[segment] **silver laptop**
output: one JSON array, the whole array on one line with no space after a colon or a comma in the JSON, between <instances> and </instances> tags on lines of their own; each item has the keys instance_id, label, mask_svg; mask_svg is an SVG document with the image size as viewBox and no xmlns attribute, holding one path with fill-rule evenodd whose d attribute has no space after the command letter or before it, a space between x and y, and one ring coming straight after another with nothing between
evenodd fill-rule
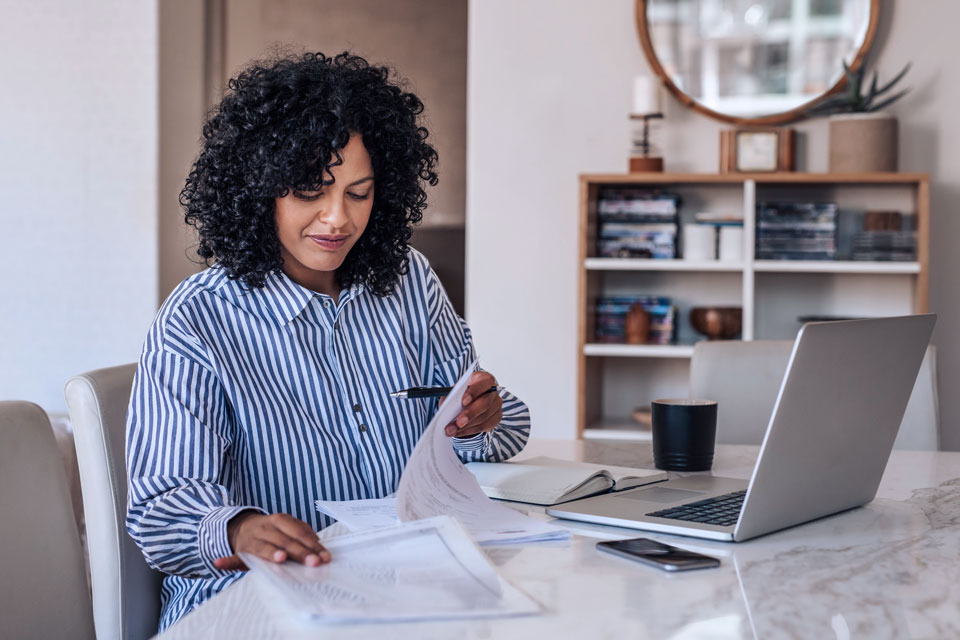
<instances>
[{"instance_id":1,"label":"silver laptop","mask_svg":"<svg viewBox=\"0 0 960 640\"><path fill-rule=\"evenodd\" d=\"M798 334L750 481L706 475L692 475L648 487L592 497L548 508L547 514L561 518L726 541L742 541L865 504L875 497L936 320L935 314L851 321L807 323Z\"/></svg>"}]
</instances>

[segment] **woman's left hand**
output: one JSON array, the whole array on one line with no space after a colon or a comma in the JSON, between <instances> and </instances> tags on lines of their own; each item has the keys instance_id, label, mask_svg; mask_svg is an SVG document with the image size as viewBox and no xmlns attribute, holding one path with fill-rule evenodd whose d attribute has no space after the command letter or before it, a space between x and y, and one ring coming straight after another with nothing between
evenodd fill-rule
<instances>
[{"instance_id":1,"label":"woman's left hand","mask_svg":"<svg viewBox=\"0 0 960 640\"><path fill-rule=\"evenodd\" d=\"M495 378L489 373L485 371L479 371L472 374L462 400L463 409L454 422L446 426L445 434L452 437L465 438L484 432L492 431L502 420L502 399L496 391L486 392L497 385Z\"/></svg>"}]
</instances>

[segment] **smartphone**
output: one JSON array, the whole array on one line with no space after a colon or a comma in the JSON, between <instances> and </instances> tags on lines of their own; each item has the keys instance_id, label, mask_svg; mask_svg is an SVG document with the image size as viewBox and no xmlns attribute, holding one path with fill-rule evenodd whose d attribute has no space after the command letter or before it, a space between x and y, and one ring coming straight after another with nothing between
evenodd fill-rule
<instances>
[{"instance_id":1,"label":"smartphone","mask_svg":"<svg viewBox=\"0 0 960 640\"><path fill-rule=\"evenodd\" d=\"M596 550L620 556L667 571L673 572L717 567L721 564L719 559L668 545L646 538L637 538L625 540L597 542Z\"/></svg>"}]
</instances>

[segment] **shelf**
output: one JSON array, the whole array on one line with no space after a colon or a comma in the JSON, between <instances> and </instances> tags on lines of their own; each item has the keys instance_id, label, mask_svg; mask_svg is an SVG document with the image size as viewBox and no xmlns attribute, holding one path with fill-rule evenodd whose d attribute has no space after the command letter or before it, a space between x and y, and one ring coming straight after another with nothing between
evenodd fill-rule
<instances>
[{"instance_id":1,"label":"shelf","mask_svg":"<svg viewBox=\"0 0 960 640\"><path fill-rule=\"evenodd\" d=\"M825 260L811 261L769 260L758 260L753 263L754 270L758 272L777 273L843 273L866 274L916 274L920 272L920 263L914 262L842 261ZM688 272L740 272L745 268L745 264L714 261L704 262L697 262L674 259L593 258L584 259L584 268L589 271L665 271Z\"/></svg>"},{"instance_id":2,"label":"shelf","mask_svg":"<svg viewBox=\"0 0 960 640\"><path fill-rule=\"evenodd\" d=\"M754 263L754 270L758 272L777 273L841 273L864 274L917 274L921 271L919 262L879 262L857 261L833 261L829 260L815 261L765 260L759 260Z\"/></svg>"},{"instance_id":3,"label":"shelf","mask_svg":"<svg viewBox=\"0 0 960 640\"><path fill-rule=\"evenodd\" d=\"M651 431L628 419L604 419L587 427L582 434L585 439L609 439L643 441L651 441L652 437Z\"/></svg>"},{"instance_id":4,"label":"shelf","mask_svg":"<svg viewBox=\"0 0 960 640\"><path fill-rule=\"evenodd\" d=\"M584 355L589 356L629 357L664 358L691 358L694 349L693 345L658 345L636 344L594 343L584 344Z\"/></svg>"},{"instance_id":5,"label":"shelf","mask_svg":"<svg viewBox=\"0 0 960 640\"><path fill-rule=\"evenodd\" d=\"M721 272L739 272L743 270L743 263L713 261L705 262L688 261L677 259L645 259L623 258L604 258L594 257L585 259L584 266L589 271L632 271L637 270L648 271Z\"/></svg>"},{"instance_id":6,"label":"shelf","mask_svg":"<svg viewBox=\"0 0 960 640\"><path fill-rule=\"evenodd\" d=\"M690 365L698 336L686 317L690 309L699 306L739 306L742 310L742 339L790 339L797 333L799 316L855 316L924 313L928 308L930 236L930 182L927 173L811 173L797 172L702 174L666 173L586 173L579 175L578 333L577 426L579 437L640 440L650 439L649 431L629 418L637 403L653 397L686 397L689 391ZM839 207L910 211L915 212L916 255L912 262L833 260L756 260L757 202L780 201L835 201ZM607 258L598 256L596 241L601 231L598 202L607 189L677 193L686 204L681 219L689 219L694 212L711 211L743 216L743 257L736 263L675 259ZM663 296L672 298L676 307L677 345L598 343L596 310L598 298L629 295Z\"/></svg>"},{"instance_id":7,"label":"shelf","mask_svg":"<svg viewBox=\"0 0 960 640\"><path fill-rule=\"evenodd\" d=\"M902 184L917 184L928 180L928 175L920 173L827 173L785 172L755 173L696 174L666 173L605 174L581 174L581 181L601 185L658 184L741 184L749 180L765 184Z\"/></svg>"}]
</instances>

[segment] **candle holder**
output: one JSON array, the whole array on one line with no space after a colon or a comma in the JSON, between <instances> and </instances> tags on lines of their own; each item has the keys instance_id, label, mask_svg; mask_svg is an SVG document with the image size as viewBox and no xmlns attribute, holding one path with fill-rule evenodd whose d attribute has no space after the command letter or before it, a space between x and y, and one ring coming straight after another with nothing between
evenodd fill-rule
<instances>
[{"instance_id":1,"label":"candle holder","mask_svg":"<svg viewBox=\"0 0 960 640\"><path fill-rule=\"evenodd\" d=\"M651 136L651 129L650 120L663 119L663 113L634 114L629 115L632 122L632 149L629 161L629 169L630 173L647 172L663 172L663 159L659 151L659 147L656 143L655 136Z\"/></svg>"}]
</instances>

